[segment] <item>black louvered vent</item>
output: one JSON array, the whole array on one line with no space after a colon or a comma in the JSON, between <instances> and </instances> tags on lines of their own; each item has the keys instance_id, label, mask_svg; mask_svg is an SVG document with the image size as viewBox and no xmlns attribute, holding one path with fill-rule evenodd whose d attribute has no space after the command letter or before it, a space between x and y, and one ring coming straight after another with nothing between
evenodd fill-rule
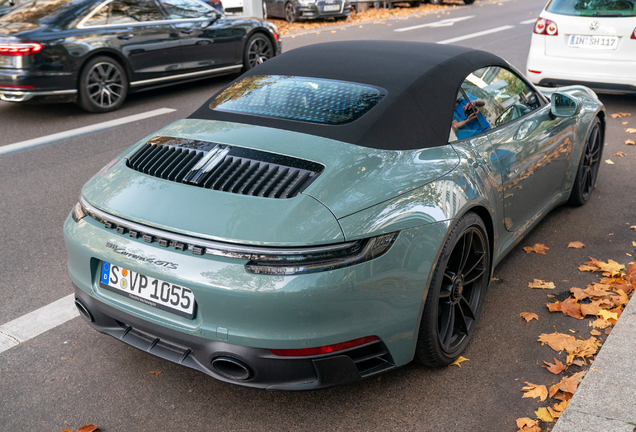
<instances>
[{"instance_id":1,"label":"black louvered vent","mask_svg":"<svg viewBox=\"0 0 636 432\"><path fill-rule=\"evenodd\" d=\"M128 167L146 174L168 180L221 191L247 195L271 198L291 198L302 192L322 171L324 167L317 163L281 155L243 148L180 138L154 137L128 159Z\"/></svg>"}]
</instances>

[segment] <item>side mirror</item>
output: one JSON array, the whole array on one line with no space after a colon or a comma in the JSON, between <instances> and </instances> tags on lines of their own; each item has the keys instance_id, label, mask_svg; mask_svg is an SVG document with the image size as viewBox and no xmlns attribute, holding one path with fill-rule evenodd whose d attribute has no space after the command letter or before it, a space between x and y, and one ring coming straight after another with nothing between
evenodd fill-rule
<instances>
[{"instance_id":1,"label":"side mirror","mask_svg":"<svg viewBox=\"0 0 636 432\"><path fill-rule=\"evenodd\" d=\"M558 117L569 117L577 115L581 110L581 103L576 99L567 94L558 92L554 92L551 96L551 112L553 116Z\"/></svg>"}]
</instances>

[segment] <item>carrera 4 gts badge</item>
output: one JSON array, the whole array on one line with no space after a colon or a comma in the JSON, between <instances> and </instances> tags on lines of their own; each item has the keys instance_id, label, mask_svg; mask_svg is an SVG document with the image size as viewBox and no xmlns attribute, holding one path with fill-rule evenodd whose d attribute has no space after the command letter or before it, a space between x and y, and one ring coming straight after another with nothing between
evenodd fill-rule
<instances>
[{"instance_id":1,"label":"carrera 4 gts badge","mask_svg":"<svg viewBox=\"0 0 636 432\"><path fill-rule=\"evenodd\" d=\"M170 269L177 269L178 265L177 263L159 260L155 258L150 258L139 255L131 252L127 252L125 247L120 247L107 241L106 246L111 249L115 252L119 254L123 255L136 260L150 263Z\"/></svg>"}]
</instances>

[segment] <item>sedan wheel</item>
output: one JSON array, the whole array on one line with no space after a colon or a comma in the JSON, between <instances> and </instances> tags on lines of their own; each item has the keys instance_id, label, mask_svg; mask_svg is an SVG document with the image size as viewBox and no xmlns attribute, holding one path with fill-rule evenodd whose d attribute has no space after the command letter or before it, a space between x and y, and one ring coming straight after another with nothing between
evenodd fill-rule
<instances>
[{"instance_id":1,"label":"sedan wheel","mask_svg":"<svg viewBox=\"0 0 636 432\"><path fill-rule=\"evenodd\" d=\"M463 352L474 332L482 307L490 271L490 249L485 227L481 219L475 213L468 213L459 220L447 239L435 269L427 297L421 321L416 352L416 360L430 366L444 366L450 364Z\"/></svg>"},{"instance_id":2,"label":"sedan wheel","mask_svg":"<svg viewBox=\"0 0 636 432\"><path fill-rule=\"evenodd\" d=\"M266 61L274 56L274 50L271 42L265 35L257 34L251 37L246 45L246 48L244 56L244 67L246 71Z\"/></svg>"},{"instance_id":3,"label":"sedan wheel","mask_svg":"<svg viewBox=\"0 0 636 432\"><path fill-rule=\"evenodd\" d=\"M90 112L106 112L118 109L123 103L126 97L128 89L128 84L125 72L119 63L112 59L107 57L98 57L91 60L84 68L80 76L79 85L79 103L81 107Z\"/></svg>"},{"instance_id":4,"label":"sedan wheel","mask_svg":"<svg viewBox=\"0 0 636 432\"><path fill-rule=\"evenodd\" d=\"M285 5L285 17L288 22L291 23L295 22L297 20L296 11L294 5L290 2Z\"/></svg>"},{"instance_id":5,"label":"sedan wheel","mask_svg":"<svg viewBox=\"0 0 636 432\"><path fill-rule=\"evenodd\" d=\"M439 5L443 4L444 0L430 0L430 3L435 5Z\"/></svg>"},{"instance_id":6,"label":"sedan wheel","mask_svg":"<svg viewBox=\"0 0 636 432\"><path fill-rule=\"evenodd\" d=\"M590 128L590 133L583 150L573 187L568 203L572 205L580 206L586 203L589 199L594 189L602 155L603 145L603 136L600 121L596 117Z\"/></svg>"}]
</instances>

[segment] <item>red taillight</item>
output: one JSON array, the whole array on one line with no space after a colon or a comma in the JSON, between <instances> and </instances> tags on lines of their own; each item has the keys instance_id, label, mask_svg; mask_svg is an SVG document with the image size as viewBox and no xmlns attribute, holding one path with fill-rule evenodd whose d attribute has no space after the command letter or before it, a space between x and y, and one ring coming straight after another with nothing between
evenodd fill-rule
<instances>
[{"instance_id":1,"label":"red taillight","mask_svg":"<svg viewBox=\"0 0 636 432\"><path fill-rule=\"evenodd\" d=\"M271 349L270 351L277 356L310 356L340 351L358 346L379 340L378 336L369 336L336 344L312 348L294 349Z\"/></svg>"},{"instance_id":2,"label":"red taillight","mask_svg":"<svg viewBox=\"0 0 636 432\"><path fill-rule=\"evenodd\" d=\"M38 43L0 43L0 55L9 56L25 56L33 54L39 52L44 47Z\"/></svg>"},{"instance_id":3,"label":"red taillight","mask_svg":"<svg viewBox=\"0 0 636 432\"><path fill-rule=\"evenodd\" d=\"M209 0L208 3L208 4L213 5L222 5L222 1L220 0Z\"/></svg>"},{"instance_id":4,"label":"red taillight","mask_svg":"<svg viewBox=\"0 0 636 432\"><path fill-rule=\"evenodd\" d=\"M636 39L636 28L635 28L631 36L631 39Z\"/></svg>"},{"instance_id":5,"label":"red taillight","mask_svg":"<svg viewBox=\"0 0 636 432\"><path fill-rule=\"evenodd\" d=\"M528 70L530 73L541 74L541 71L532 70Z\"/></svg>"},{"instance_id":6,"label":"red taillight","mask_svg":"<svg viewBox=\"0 0 636 432\"><path fill-rule=\"evenodd\" d=\"M33 86L20 86L4 85L0 85L0 88L4 89L19 90L26 90L35 89L35 87Z\"/></svg>"},{"instance_id":7,"label":"red taillight","mask_svg":"<svg viewBox=\"0 0 636 432\"><path fill-rule=\"evenodd\" d=\"M543 35L547 35L554 36L558 35L558 27L556 23L550 20L542 18L538 18L533 29L533 33Z\"/></svg>"},{"instance_id":8,"label":"red taillight","mask_svg":"<svg viewBox=\"0 0 636 432\"><path fill-rule=\"evenodd\" d=\"M276 42L278 42L280 39L280 34L276 33L273 34Z\"/></svg>"}]
</instances>

